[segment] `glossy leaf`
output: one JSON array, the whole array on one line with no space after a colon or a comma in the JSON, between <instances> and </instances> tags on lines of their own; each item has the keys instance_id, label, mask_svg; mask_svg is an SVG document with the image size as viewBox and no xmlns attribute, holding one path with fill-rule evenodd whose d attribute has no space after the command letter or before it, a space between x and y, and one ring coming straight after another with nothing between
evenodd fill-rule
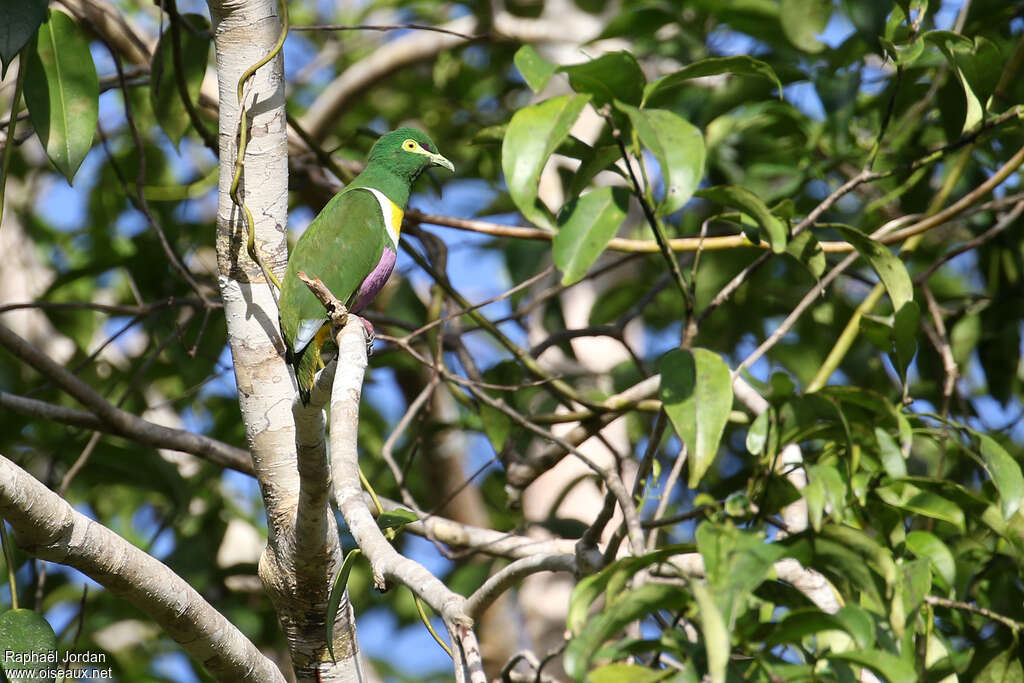
<instances>
[{"instance_id":1,"label":"glossy leaf","mask_svg":"<svg viewBox=\"0 0 1024 683\"><path fill-rule=\"evenodd\" d=\"M831 652L824 655L829 659L849 662L864 667L881 676L890 683L915 683L919 680L916 671L913 666L901 658L889 652L875 649L869 650L858 650L839 652Z\"/></svg>"},{"instance_id":2,"label":"glossy leaf","mask_svg":"<svg viewBox=\"0 0 1024 683\"><path fill-rule=\"evenodd\" d=\"M666 561L674 554L692 549L692 545L685 549L678 546L667 546L641 556L629 556L616 561L596 573L581 579L572 590L567 618L567 630L574 634L580 633L587 620L589 610L598 597L608 589L613 600L616 595L617 589L613 584L621 586L638 571L651 565Z\"/></svg>"},{"instance_id":3,"label":"glossy leaf","mask_svg":"<svg viewBox=\"0 0 1024 683\"><path fill-rule=\"evenodd\" d=\"M818 609L804 609L800 610L794 610L786 614L766 641L766 646L771 647L786 643L800 644L802 640L808 636L827 631L847 631L847 625L845 621L836 615L823 612Z\"/></svg>"},{"instance_id":4,"label":"glossy leaf","mask_svg":"<svg viewBox=\"0 0 1024 683\"><path fill-rule=\"evenodd\" d=\"M996 440L986 434L979 434L980 446L981 453L987 470L999 493L1002 514L1005 519L1009 520L1020 509L1022 500L1024 496L1024 479L1019 465Z\"/></svg>"},{"instance_id":5,"label":"glossy leaf","mask_svg":"<svg viewBox=\"0 0 1024 683\"><path fill-rule=\"evenodd\" d=\"M557 220L559 230L553 238L553 257L555 264L563 273L562 285L570 285L582 279L620 227L628 211L629 193L624 187L603 187L574 199L564 207Z\"/></svg>"},{"instance_id":6,"label":"glossy leaf","mask_svg":"<svg viewBox=\"0 0 1024 683\"><path fill-rule=\"evenodd\" d=\"M514 54L514 63L529 87L535 92L540 92L546 85L558 67L540 56L532 45L524 45Z\"/></svg>"},{"instance_id":7,"label":"glossy leaf","mask_svg":"<svg viewBox=\"0 0 1024 683\"><path fill-rule=\"evenodd\" d=\"M97 127L99 83L87 41L78 27L71 18L59 11L51 10L46 21L40 25L36 40L26 49L24 95L31 121L51 161L70 183L89 150Z\"/></svg>"},{"instance_id":8,"label":"glossy leaf","mask_svg":"<svg viewBox=\"0 0 1024 683\"><path fill-rule=\"evenodd\" d=\"M20 0L9 2L5 2L0 5L0 62L2 66L0 73L0 78L6 76L7 69L17 54L29 41L45 18L48 4L47 0Z\"/></svg>"},{"instance_id":9,"label":"glossy leaf","mask_svg":"<svg viewBox=\"0 0 1024 683\"><path fill-rule=\"evenodd\" d=\"M763 201L744 187L726 185L707 188L696 191L694 195L728 206L736 208L755 220L775 253L781 253L787 248L788 230L784 222L774 215Z\"/></svg>"},{"instance_id":10,"label":"glossy leaf","mask_svg":"<svg viewBox=\"0 0 1024 683\"><path fill-rule=\"evenodd\" d=\"M361 554L360 548L354 548L347 553L334 579L329 596L327 608L325 615L325 639L332 662L336 662L334 650L334 629L336 618L342 600L347 590L348 579L356 558Z\"/></svg>"},{"instance_id":11,"label":"glossy leaf","mask_svg":"<svg viewBox=\"0 0 1024 683\"><path fill-rule=\"evenodd\" d=\"M745 442L746 447L749 452L754 455L760 454L764 449L767 440L770 424L770 414L768 410L758 415L753 422L748 430Z\"/></svg>"},{"instance_id":12,"label":"glossy leaf","mask_svg":"<svg viewBox=\"0 0 1024 683\"><path fill-rule=\"evenodd\" d=\"M620 51L603 55L595 59L579 64L562 67L558 70L567 74L573 90L590 96L595 107L600 107L618 100L634 105L639 105L643 96L646 79L635 57L630 52Z\"/></svg>"},{"instance_id":13,"label":"glossy leaf","mask_svg":"<svg viewBox=\"0 0 1024 683\"><path fill-rule=\"evenodd\" d=\"M588 680L592 683L655 683L663 681L673 674L673 670L669 669L658 670L622 663L613 663L595 669L589 673Z\"/></svg>"},{"instance_id":14,"label":"glossy leaf","mask_svg":"<svg viewBox=\"0 0 1024 683\"><path fill-rule=\"evenodd\" d=\"M884 245L865 234L853 228L846 226L837 226L837 229L845 240L851 244L868 261L879 276L888 293L895 311L899 311L903 306L913 298L913 285L903 262Z\"/></svg>"},{"instance_id":15,"label":"glossy leaf","mask_svg":"<svg viewBox=\"0 0 1024 683\"><path fill-rule=\"evenodd\" d=\"M693 581L690 586L698 605L701 621L701 633L703 637L708 665L708 671L711 683L726 683L726 671L730 654L730 638L724 619L719 611L711 594L707 587L699 582Z\"/></svg>"},{"instance_id":16,"label":"glossy leaf","mask_svg":"<svg viewBox=\"0 0 1024 683\"><path fill-rule=\"evenodd\" d=\"M377 524L380 529L400 528L419 519L418 515L414 511L404 508L397 508L395 509L386 511L381 513L377 518Z\"/></svg>"},{"instance_id":17,"label":"glossy leaf","mask_svg":"<svg viewBox=\"0 0 1024 683\"><path fill-rule=\"evenodd\" d=\"M880 427L876 426L874 430L875 437L879 448L879 456L883 467L888 475L894 479L899 479L907 476L906 464L900 447L888 432Z\"/></svg>"},{"instance_id":18,"label":"glossy leaf","mask_svg":"<svg viewBox=\"0 0 1024 683\"><path fill-rule=\"evenodd\" d=\"M653 81L644 88L643 101L645 103L665 94L693 79L726 73L747 76L756 76L771 80L777 86L781 98L782 84L772 67L763 61L745 55L741 56L713 57L703 59L686 66L679 70Z\"/></svg>"},{"instance_id":19,"label":"glossy leaf","mask_svg":"<svg viewBox=\"0 0 1024 683\"><path fill-rule=\"evenodd\" d=\"M826 47L815 37L824 31L832 12L832 3L828 0L781 0L780 9L780 22L784 33L789 41L795 46L805 52L812 53L819 53Z\"/></svg>"},{"instance_id":20,"label":"glossy leaf","mask_svg":"<svg viewBox=\"0 0 1024 683\"><path fill-rule=\"evenodd\" d=\"M29 681L55 681L53 676L46 677L42 673L57 667L44 658L53 656L57 649L57 639L52 627L44 618L33 610L23 609L13 609L0 614L0 655L10 651L24 656L25 662L10 662L6 656L0 656L0 667L10 683L25 683ZM14 675L14 671L22 671L23 675ZM34 654L39 656L30 657Z\"/></svg>"},{"instance_id":21,"label":"glossy leaf","mask_svg":"<svg viewBox=\"0 0 1024 683\"><path fill-rule=\"evenodd\" d=\"M502 147L502 168L512 199L525 218L542 227L553 228L554 224L546 208L541 205L537 197L539 177L549 157L565 138L588 100L585 95L564 95L519 110L512 118L506 131Z\"/></svg>"},{"instance_id":22,"label":"glossy leaf","mask_svg":"<svg viewBox=\"0 0 1024 683\"><path fill-rule=\"evenodd\" d=\"M897 482L887 486L875 488L875 492L884 502L912 513L918 514L951 523L962 531L966 528L963 510L953 502L931 491L921 489L911 484L902 482Z\"/></svg>"},{"instance_id":23,"label":"glossy leaf","mask_svg":"<svg viewBox=\"0 0 1024 683\"><path fill-rule=\"evenodd\" d=\"M641 109L619 102L615 105L627 114L642 145L652 153L660 166L665 188L664 195L656 208L656 215L663 216L673 213L682 207L693 195L703 175L705 156L704 140L699 130L683 118L670 111L658 109Z\"/></svg>"},{"instance_id":24,"label":"glossy leaf","mask_svg":"<svg viewBox=\"0 0 1024 683\"><path fill-rule=\"evenodd\" d=\"M677 433L687 446L689 455L689 487L695 488L715 458L733 400L730 370L720 356L708 350L698 348L691 350L673 350L663 356L659 363L661 378L659 393L665 410Z\"/></svg>"},{"instance_id":25,"label":"glossy leaf","mask_svg":"<svg viewBox=\"0 0 1024 683\"><path fill-rule=\"evenodd\" d=\"M676 610L681 609L689 600L684 590L676 586L649 583L629 592L616 601L614 609L608 609L586 622L578 636L569 642L564 655L564 665L566 673L575 680L580 681L587 672L591 660L598 649L607 639L633 621L659 609Z\"/></svg>"},{"instance_id":26,"label":"glossy leaf","mask_svg":"<svg viewBox=\"0 0 1024 683\"><path fill-rule=\"evenodd\" d=\"M173 34L169 28L163 32L153 57L150 81L150 94L151 106L162 129L176 148L191 125L188 113L183 103L176 73L173 51ZM209 23L204 16L196 14L183 14L180 18L196 31L181 27L180 32L180 53L186 87L190 100L197 109L201 85L206 71L210 46Z\"/></svg>"}]
</instances>

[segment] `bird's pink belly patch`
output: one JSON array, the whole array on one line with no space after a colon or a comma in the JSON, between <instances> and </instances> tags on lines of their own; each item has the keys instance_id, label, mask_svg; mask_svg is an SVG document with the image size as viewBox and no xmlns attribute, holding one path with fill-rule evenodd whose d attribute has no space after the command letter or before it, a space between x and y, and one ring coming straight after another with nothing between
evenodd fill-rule
<instances>
[{"instance_id":1,"label":"bird's pink belly patch","mask_svg":"<svg viewBox=\"0 0 1024 683\"><path fill-rule=\"evenodd\" d=\"M352 308L352 312L358 312L370 304L383 287L393 271L397 256L396 252L386 246L377 265L363 281L360 286L356 300Z\"/></svg>"}]
</instances>

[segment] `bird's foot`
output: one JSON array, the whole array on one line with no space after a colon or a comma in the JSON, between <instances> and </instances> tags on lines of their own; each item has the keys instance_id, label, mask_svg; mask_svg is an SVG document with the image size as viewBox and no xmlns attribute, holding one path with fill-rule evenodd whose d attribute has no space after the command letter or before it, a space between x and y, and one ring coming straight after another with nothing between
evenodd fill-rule
<instances>
[{"instance_id":1,"label":"bird's foot","mask_svg":"<svg viewBox=\"0 0 1024 683\"><path fill-rule=\"evenodd\" d=\"M366 334L365 339L367 355L368 358L372 356L375 339L375 331L371 322L365 318L359 317L365 329Z\"/></svg>"}]
</instances>

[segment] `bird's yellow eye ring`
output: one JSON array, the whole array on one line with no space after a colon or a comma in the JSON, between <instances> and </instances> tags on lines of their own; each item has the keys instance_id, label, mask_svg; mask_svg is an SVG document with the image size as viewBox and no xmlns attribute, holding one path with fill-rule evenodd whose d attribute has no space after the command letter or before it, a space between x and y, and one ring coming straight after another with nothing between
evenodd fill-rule
<instances>
[{"instance_id":1,"label":"bird's yellow eye ring","mask_svg":"<svg viewBox=\"0 0 1024 683\"><path fill-rule=\"evenodd\" d=\"M403 148L408 151L415 151L418 145L414 140L410 139L406 139L403 143Z\"/></svg>"}]
</instances>

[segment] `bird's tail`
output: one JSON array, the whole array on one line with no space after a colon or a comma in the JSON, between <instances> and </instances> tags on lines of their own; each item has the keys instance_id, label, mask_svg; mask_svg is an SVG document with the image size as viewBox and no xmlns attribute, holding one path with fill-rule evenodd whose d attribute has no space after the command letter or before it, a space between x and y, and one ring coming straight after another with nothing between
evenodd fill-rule
<instances>
[{"instance_id":1,"label":"bird's tail","mask_svg":"<svg viewBox=\"0 0 1024 683\"><path fill-rule=\"evenodd\" d=\"M321 349L329 334L329 327L325 325L316 333L314 337L298 355L293 354L291 359L295 368L299 394L303 405L308 405L316 374L324 365L321 354Z\"/></svg>"}]
</instances>

